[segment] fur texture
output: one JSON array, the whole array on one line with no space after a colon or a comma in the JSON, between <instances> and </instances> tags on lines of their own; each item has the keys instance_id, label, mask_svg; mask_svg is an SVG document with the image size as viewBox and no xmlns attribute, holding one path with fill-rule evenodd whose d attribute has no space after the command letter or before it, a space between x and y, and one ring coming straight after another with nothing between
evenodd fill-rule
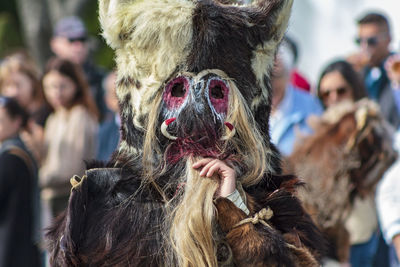
<instances>
[{"instance_id":1,"label":"fur texture","mask_svg":"<svg viewBox=\"0 0 400 267\"><path fill-rule=\"evenodd\" d=\"M300 141L301 145L297 147L287 161L285 171L289 173L296 172L307 184L304 190L300 190L300 198L318 226L322 229L329 242L329 256L342 262L347 262L349 255L349 235L345 228L344 224L353 205L353 200L356 195L363 197L374 193L375 186L387 168L394 162L396 155L392 147L391 129L381 116L378 107L374 103L367 100L362 100L357 103L345 103L326 112L319 121L314 121L315 133L311 136L307 137Z\"/></svg>"}]
</instances>

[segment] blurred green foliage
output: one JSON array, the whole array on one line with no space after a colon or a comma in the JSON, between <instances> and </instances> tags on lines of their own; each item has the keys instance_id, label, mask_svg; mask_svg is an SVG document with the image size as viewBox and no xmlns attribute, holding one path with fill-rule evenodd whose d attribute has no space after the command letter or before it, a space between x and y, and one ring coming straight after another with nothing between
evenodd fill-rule
<instances>
[{"instance_id":1,"label":"blurred green foliage","mask_svg":"<svg viewBox=\"0 0 400 267\"><path fill-rule=\"evenodd\" d=\"M94 55L93 53L94 60L97 64L102 66L110 70L115 66L113 58L114 54L113 49L109 48L100 34L101 33L100 26L98 18L98 0L90 0L86 6L82 17L89 32L91 36L94 40Z\"/></svg>"},{"instance_id":2,"label":"blurred green foliage","mask_svg":"<svg viewBox=\"0 0 400 267\"><path fill-rule=\"evenodd\" d=\"M21 33L20 26L17 15L16 5L15 1L0 1L0 58L1 58L8 53L13 50L20 48L24 46Z\"/></svg>"}]
</instances>

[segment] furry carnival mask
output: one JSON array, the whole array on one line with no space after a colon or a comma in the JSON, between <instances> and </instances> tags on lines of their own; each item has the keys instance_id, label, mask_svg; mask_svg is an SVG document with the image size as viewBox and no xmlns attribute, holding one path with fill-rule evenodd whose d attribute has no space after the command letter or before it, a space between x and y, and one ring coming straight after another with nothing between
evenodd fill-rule
<instances>
[{"instance_id":1,"label":"furry carnival mask","mask_svg":"<svg viewBox=\"0 0 400 267\"><path fill-rule=\"evenodd\" d=\"M261 1L251 6L223 4L216 1L187 1L181 0L147 1L100 0L100 19L104 36L110 46L115 49L118 72L117 93L120 103L122 123L122 140L120 151L132 155L144 151L145 134L151 139L153 148L161 146L160 151L164 151L165 145L170 143L167 139L179 141L175 149L188 151L189 147L182 145L188 142L198 142L203 145L195 151L204 156L205 150L216 154L215 147L220 144L219 140L226 140L235 136L243 141L246 137L241 129L239 116L244 116L249 124L241 127L251 127L263 133L260 141L269 149L268 125L270 96L269 78L276 48L286 29L292 3L292 0Z\"/></svg>"},{"instance_id":2,"label":"furry carnival mask","mask_svg":"<svg viewBox=\"0 0 400 267\"><path fill-rule=\"evenodd\" d=\"M293 0L264 0L248 6L205 0L100 0L100 19L105 39L115 51L118 71L117 86L121 119L121 145L107 165L90 169L82 179L74 178L68 211L49 232L53 263L71 266L89 265L104 266L318 266L316 258L321 240L318 232L294 194L298 181L294 176L280 176L279 156L270 141L268 121L270 110L270 75L276 49L286 29ZM193 161L205 157L224 161L236 175L236 197L242 199L241 204L215 195L220 181L218 175L205 179L193 167Z\"/></svg>"}]
</instances>

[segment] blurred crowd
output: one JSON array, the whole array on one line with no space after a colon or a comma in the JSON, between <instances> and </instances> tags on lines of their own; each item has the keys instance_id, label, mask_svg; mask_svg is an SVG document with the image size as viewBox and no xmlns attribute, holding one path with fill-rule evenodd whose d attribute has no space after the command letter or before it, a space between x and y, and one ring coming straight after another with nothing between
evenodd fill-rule
<instances>
[{"instance_id":1,"label":"blurred crowd","mask_svg":"<svg viewBox=\"0 0 400 267\"><path fill-rule=\"evenodd\" d=\"M117 147L119 140L119 128L118 105L115 89L115 72L107 72L93 63L89 57L88 35L84 23L77 17L68 17L59 21L55 26L52 39L49 45L54 54L41 72L25 51L18 51L2 59L0 67L0 161L0 266L41 266L45 259L43 243L43 229L49 226L53 218L66 209L71 188L70 179L74 175L84 175L85 161L97 159L106 162Z\"/></svg>"},{"instance_id":2,"label":"blurred crowd","mask_svg":"<svg viewBox=\"0 0 400 267\"><path fill-rule=\"evenodd\" d=\"M44 266L45 258L42 229L48 227L54 217L59 215L67 206L71 188L70 179L75 175L84 176L85 162L93 159L107 161L118 147L120 122L115 88L116 74L112 71L108 72L94 64L89 55L88 34L84 24L78 17L68 17L61 20L55 26L49 46L55 55L47 63L44 70L40 70L26 52L20 51L1 59L0 76L0 266ZM400 149L400 51L390 51L391 35L390 26L386 17L378 13L369 13L362 16L357 22L359 51L351 55L343 55L337 50L338 59L328 63L321 73L316 85L311 84L297 65L300 50L294 40L286 35L277 53L271 84L273 93L271 107L270 133L272 141L285 158L289 158L293 152L297 151L307 137L312 137L316 132L313 122L331 111L329 116L342 116L335 109L341 105L369 100L377 104L380 118L388 125L377 130L375 134L390 139L392 149ZM349 174L350 195L343 195L348 203L349 212L342 216L341 221L349 236L347 254L341 255L330 254L324 260L324 266L399 266L400 247L400 168L400 161L387 165L368 191L356 186L360 178L353 172ZM370 164L370 158L379 158L374 150L365 151L361 164ZM347 134L349 126L340 126L343 143L348 144ZM357 120L355 131L366 133ZM343 150L348 147L338 143L335 150ZM364 168L371 172L375 170L373 165ZM334 164L346 159L336 157ZM333 131L326 131L325 136L333 135ZM363 179L369 177L369 173L365 173ZM384 146L382 139L379 144L372 144ZM317 156L314 164L319 164ZM333 192L339 196L343 192Z\"/></svg>"}]
</instances>

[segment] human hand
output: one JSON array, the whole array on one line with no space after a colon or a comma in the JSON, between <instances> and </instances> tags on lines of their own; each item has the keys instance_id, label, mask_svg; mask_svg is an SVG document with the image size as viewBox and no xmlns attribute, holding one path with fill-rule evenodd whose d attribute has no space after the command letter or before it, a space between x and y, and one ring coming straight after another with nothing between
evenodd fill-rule
<instances>
[{"instance_id":1,"label":"human hand","mask_svg":"<svg viewBox=\"0 0 400 267\"><path fill-rule=\"evenodd\" d=\"M349 55L346 59L346 61L350 63L357 72L361 72L364 67L369 63L370 59L371 56L368 53L364 52L360 52Z\"/></svg>"},{"instance_id":2,"label":"human hand","mask_svg":"<svg viewBox=\"0 0 400 267\"><path fill-rule=\"evenodd\" d=\"M396 54L391 56L386 60L385 65L385 67L387 74L388 77L393 85L393 86L398 87L400 87L400 54Z\"/></svg>"},{"instance_id":3,"label":"human hand","mask_svg":"<svg viewBox=\"0 0 400 267\"><path fill-rule=\"evenodd\" d=\"M223 161L217 159L209 158L204 158L194 163L192 166L195 170L201 168L200 175L206 177L210 178L216 173L220 178L220 183L219 187L217 191L217 196L225 197L234 192L236 188L236 175L234 169L230 167Z\"/></svg>"}]
</instances>

